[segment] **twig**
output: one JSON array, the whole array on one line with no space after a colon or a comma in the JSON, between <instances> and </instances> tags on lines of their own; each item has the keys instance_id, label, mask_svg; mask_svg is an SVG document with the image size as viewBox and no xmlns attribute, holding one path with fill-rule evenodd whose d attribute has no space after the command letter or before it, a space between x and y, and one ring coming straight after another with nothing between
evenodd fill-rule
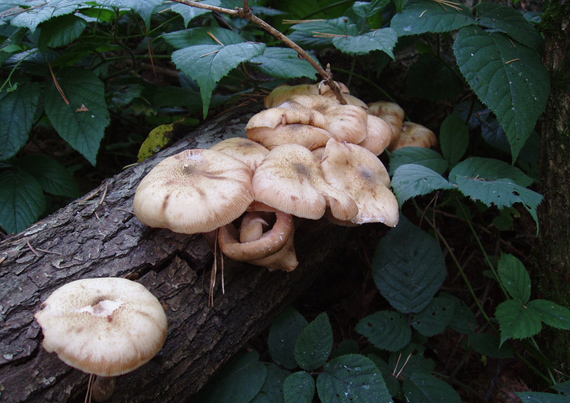
<instances>
[{"instance_id":1,"label":"twig","mask_svg":"<svg viewBox=\"0 0 570 403\"><path fill-rule=\"evenodd\" d=\"M31 245L29 241L27 240L26 242L28 247L33 253L36 257L39 257L39 255Z\"/></svg>"},{"instance_id":2,"label":"twig","mask_svg":"<svg viewBox=\"0 0 570 403\"><path fill-rule=\"evenodd\" d=\"M60 256L62 256L62 253L53 251L51 251L43 249L37 248L36 250L43 253L59 255Z\"/></svg>"}]
</instances>

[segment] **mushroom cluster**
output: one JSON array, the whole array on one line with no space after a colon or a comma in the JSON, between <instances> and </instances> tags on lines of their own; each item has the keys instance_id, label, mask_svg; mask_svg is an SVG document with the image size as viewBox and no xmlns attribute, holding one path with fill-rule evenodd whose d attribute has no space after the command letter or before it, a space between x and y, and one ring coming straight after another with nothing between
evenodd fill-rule
<instances>
[{"instance_id":1,"label":"mushroom cluster","mask_svg":"<svg viewBox=\"0 0 570 403\"><path fill-rule=\"evenodd\" d=\"M398 223L399 211L397 200L389 188L391 179L378 156L387 148L392 150L409 145L429 147L435 144L435 134L419 125L405 123L403 110L396 104L376 103L369 106L350 94L346 86L338 84L347 105L341 104L326 85L279 86L265 99L267 109L253 116L246 126L247 138L234 138L222 141L210 149L187 150L163 160L142 180L135 194L134 213L145 224L187 234L213 232L221 251L230 258L275 270L293 271L298 265L293 244L295 228L293 216L313 220L326 217L335 224L350 225L377 222L393 227ZM415 142L421 132L429 132L421 144Z\"/></svg>"}]
</instances>

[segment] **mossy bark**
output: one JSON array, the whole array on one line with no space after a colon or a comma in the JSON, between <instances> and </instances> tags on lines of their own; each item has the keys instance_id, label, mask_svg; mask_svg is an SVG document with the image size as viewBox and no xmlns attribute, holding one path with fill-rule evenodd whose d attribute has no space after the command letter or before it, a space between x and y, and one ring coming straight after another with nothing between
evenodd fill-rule
<instances>
[{"instance_id":1,"label":"mossy bark","mask_svg":"<svg viewBox=\"0 0 570 403\"><path fill-rule=\"evenodd\" d=\"M541 233L539 247L537 252L539 269L539 297L570 308L570 121L570 2L556 0L551 2L544 16L543 24L546 42L544 61L551 73L552 81L552 90L545 114L542 130L541 179L542 192L545 196L544 201L539 211L540 217ZM552 360L556 368L566 373L570 370L570 331L552 331L548 330L544 339L546 353Z\"/></svg>"}]
</instances>

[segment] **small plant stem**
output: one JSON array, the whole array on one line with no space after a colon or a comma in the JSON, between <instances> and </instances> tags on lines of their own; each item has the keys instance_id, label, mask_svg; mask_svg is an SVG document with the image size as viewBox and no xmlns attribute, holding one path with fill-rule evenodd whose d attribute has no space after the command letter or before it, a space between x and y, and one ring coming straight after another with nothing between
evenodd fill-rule
<instances>
[{"instance_id":1,"label":"small plant stem","mask_svg":"<svg viewBox=\"0 0 570 403\"><path fill-rule=\"evenodd\" d=\"M30 52L17 63L12 70L11 70L9 75L0 88L0 93L4 88L10 81L12 76L15 72L21 63L30 56L37 52L39 52L39 48L35 50Z\"/></svg>"},{"instance_id":2,"label":"small plant stem","mask_svg":"<svg viewBox=\"0 0 570 403\"><path fill-rule=\"evenodd\" d=\"M244 8L237 8L233 10L209 5L187 0L172 0L175 2L188 5L194 7L205 9L235 16L251 21L272 35L286 44L297 52L301 57L312 65L323 78L326 83L333 91L341 104L347 104L342 96L338 87L334 81L331 73L324 70L316 60L307 52L294 42L287 37L282 33L252 13L247 0L244 0Z\"/></svg>"}]
</instances>

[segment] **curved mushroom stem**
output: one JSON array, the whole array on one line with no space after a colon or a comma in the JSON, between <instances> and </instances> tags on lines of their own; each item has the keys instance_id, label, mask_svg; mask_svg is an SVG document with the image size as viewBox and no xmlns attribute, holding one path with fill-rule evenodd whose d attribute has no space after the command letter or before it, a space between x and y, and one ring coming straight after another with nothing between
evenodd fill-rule
<instances>
[{"instance_id":1,"label":"curved mushroom stem","mask_svg":"<svg viewBox=\"0 0 570 403\"><path fill-rule=\"evenodd\" d=\"M240 228L240 243L252 242L261 238L263 234L263 227L270 225L257 213L249 213L244 215Z\"/></svg>"},{"instance_id":2,"label":"curved mushroom stem","mask_svg":"<svg viewBox=\"0 0 570 403\"><path fill-rule=\"evenodd\" d=\"M116 380L116 377L112 376L113 377L96 376L96 378L92 385L92 397L94 401L99 402L104 402L110 400L114 392Z\"/></svg>"}]
</instances>

